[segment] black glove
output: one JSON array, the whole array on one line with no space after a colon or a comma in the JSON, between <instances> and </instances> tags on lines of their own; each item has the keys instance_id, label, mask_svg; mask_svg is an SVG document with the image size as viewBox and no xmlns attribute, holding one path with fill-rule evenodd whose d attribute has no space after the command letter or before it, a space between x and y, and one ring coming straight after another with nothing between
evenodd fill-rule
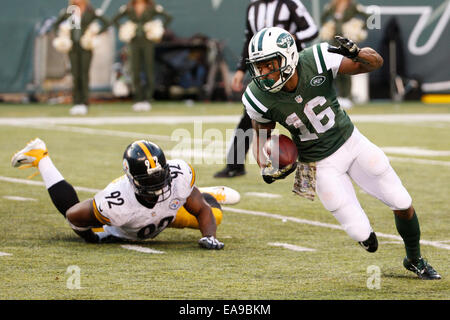
<instances>
[{"instance_id":1,"label":"black glove","mask_svg":"<svg viewBox=\"0 0 450 320\"><path fill-rule=\"evenodd\" d=\"M261 174L263 178L264 181L269 184L273 183L276 180L283 179L293 172L294 172L297 167L297 162L294 163L289 165L283 168L279 169L277 169L273 168L271 164L261 170Z\"/></svg>"},{"instance_id":2,"label":"black glove","mask_svg":"<svg viewBox=\"0 0 450 320\"><path fill-rule=\"evenodd\" d=\"M335 36L335 39L339 42L340 46L339 47L329 46L328 51L329 52L336 53L344 56L348 58L353 59L357 57L360 51L360 49L353 41L346 38L344 38L340 36Z\"/></svg>"}]
</instances>

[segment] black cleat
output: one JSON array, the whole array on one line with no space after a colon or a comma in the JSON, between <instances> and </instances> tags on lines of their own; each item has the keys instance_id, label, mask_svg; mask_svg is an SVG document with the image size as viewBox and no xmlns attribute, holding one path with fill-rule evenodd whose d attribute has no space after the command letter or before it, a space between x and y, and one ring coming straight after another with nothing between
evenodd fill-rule
<instances>
[{"instance_id":1,"label":"black cleat","mask_svg":"<svg viewBox=\"0 0 450 320\"><path fill-rule=\"evenodd\" d=\"M214 174L214 177L217 178L231 178L244 175L246 174L245 168L243 166L241 167L235 167L235 168L226 166L223 170L222 170Z\"/></svg>"},{"instance_id":2,"label":"black cleat","mask_svg":"<svg viewBox=\"0 0 450 320\"><path fill-rule=\"evenodd\" d=\"M403 264L406 269L415 273L416 273L419 278L425 280L437 280L441 279L441 277L433 267L424 259L422 257L415 261L410 261L406 256L403 261Z\"/></svg>"},{"instance_id":3,"label":"black cleat","mask_svg":"<svg viewBox=\"0 0 450 320\"><path fill-rule=\"evenodd\" d=\"M358 242L365 250L372 253L376 251L378 247L378 243L377 238L375 232L371 232L368 239L367 240Z\"/></svg>"}]
</instances>

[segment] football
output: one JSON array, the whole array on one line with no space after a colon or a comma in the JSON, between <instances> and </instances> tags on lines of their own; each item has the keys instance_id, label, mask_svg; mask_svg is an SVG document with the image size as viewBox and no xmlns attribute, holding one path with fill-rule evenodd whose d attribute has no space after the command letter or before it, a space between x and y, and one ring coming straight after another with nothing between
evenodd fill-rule
<instances>
[{"instance_id":1,"label":"football","mask_svg":"<svg viewBox=\"0 0 450 320\"><path fill-rule=\"evenodd\" d=\"M278 169L284 168L288 165L296 162L298 157L298 151L296 146L294 142L290 138L285 135L272 135L266 142L263 148L264 151L268 156L272 163L272 166Z\"/></svg>"}]
</instances>

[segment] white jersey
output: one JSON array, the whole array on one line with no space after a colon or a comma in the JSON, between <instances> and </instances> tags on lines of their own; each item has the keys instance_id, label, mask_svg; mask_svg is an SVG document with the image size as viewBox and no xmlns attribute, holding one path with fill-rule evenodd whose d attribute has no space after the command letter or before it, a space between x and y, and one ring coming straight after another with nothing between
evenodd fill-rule
<instances>
[{"instance_id":1,"label":"white jersey","mask_svg":"<svg viewBox=\"0 0 450 320\"><path fill-rule=\"evenodd\" d=\"M195 172L189 164L182 160L167 160L170 170L172 179L171 186L171 194L166 200L159 202L151 209L142 205L136 198L133 186L125 175L111 182L106 188L95 195L93 203L94 207L94 212L98 220L105 224L104 227L105 232L120 238L124 238L134 240L141 240L155 237L173 221L175 220L178 210L185 204L186 200L190 195L194 186L195 178Z\"/></svg>"}]
</instances>

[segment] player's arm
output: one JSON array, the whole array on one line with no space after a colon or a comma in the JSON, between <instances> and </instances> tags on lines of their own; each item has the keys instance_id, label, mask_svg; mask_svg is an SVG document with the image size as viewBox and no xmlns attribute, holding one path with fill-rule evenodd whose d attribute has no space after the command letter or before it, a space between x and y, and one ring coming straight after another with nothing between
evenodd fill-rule
<instances>
[{"instance_id":1,"label":"player's arm","mask_svg":"<svg viewBox=\"0 0 450 320\"><path fill-rule=\"evenodd\" d=\"M196 217L202 237L199 241L199 245L205 248L210 249L222 249L225 245L216 239L216 231L217 227L215 218L209 205L205 200L198 188L194 186L192 191L190 195L187 199L184 205L185 208L188 212Z\"/></svg>"},{"instance_id":2,"label":"player's arm","mask_svg":"<svg viewBox=\"0 0 450 320\"><path fill-rule=\"evenodd\" d=\"M252 127L253 127L255 136L254 141L257 141L253 145L253 155L261 169L261 174L263 179L266 183L270 184L277 180L284 179L295 170L297 166L296 162L292 164L282 168L274 168L267 154L263 150L264 146L266 142L271 136L271 131L275 128L276 124L275 122L262 123L252 120Z\"/></svg>"},{"instance_id":3,"label":"player's arm","mask_svg":"<svg viewBox=\"0 0 450 320\"><path fill-rule=\"evenodd\" d=\"M276 124L275 122L262 123L252 120L252 126L254 130L254 139L255 143L253 143L253 155L257 162L260 168L265 168L268 164L267 158L264 154L263 149L265 142L269 139L271 135L271 131L275 128Z\"/></svg>"},{"instance_id":4,"label":"player's arm","mask_svg":"<svg viewBox=\"0 0 450 320\"><path fill-rule=\"evenodd\" d=\"M343 74L357 74L370 72L380 68L383 64L383 59L374 49L367 47L360 49L353 41L339 36L335 36L336 40L340 43L340 47L334 47L330 46L328 50L330 52L336 53L340 54L344 56L341 63L339 68L338 73Z\"/></svg>"},{"instance_id":5,"label":"player's arm","mask_svg":"<svg viewBox=\"0 0 450 320\"><path fill-rule=\"evenodd\" d=\"M99 243L99 237L90 229L93 227L101 227L104 225L96 217L94 213L93 199L88 199L78 203L68 209L66 213L66 217L70 225L75 232L87 242L92 243Z\"/></svg>"}]
</instances>

